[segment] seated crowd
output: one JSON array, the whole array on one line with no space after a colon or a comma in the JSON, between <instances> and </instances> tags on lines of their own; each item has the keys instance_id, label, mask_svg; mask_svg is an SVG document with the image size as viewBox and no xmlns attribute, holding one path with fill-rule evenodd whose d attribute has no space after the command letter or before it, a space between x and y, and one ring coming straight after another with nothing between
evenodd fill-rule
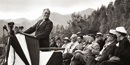
<instances>
[{"instance_id":1,"label":"seated crowd","mask_svg":"<svg viewBox=\"0 0 130 65\"><path fill-rule=\"evenodd\" d=\"M78 32L77 34L71 34L73 35L69 38L70 37L66 37L63 39L63 43L62 40L59 38L58 38L55 40L54 36L50 41L50 45L48 46L53 47L58 47L65 48L65 50L63 52L63 65L129 65L130 63L130 36L129 34L127 38L127 34L128 34L124 27L118 27L115 29L110 29L108 34L106 34L106 35L99 32L95 35L93 34L89 34L83 35L83 34ZM22 32L22 31L24 27L22 26L15 26L15 32L16 34L20 32Z\"/></svg>"},{"instance_id":2,"label":"seated crowd","mask_svg":"<svg viewBox=\"0 0 130 65\"><path fill-rule=\"evenodd\" d=\"M118 27L115 29L110 29L108 34L107 35L105 39L104 40L104 35L101 33L100 32L95 35L94 34L90 34L84 35L81 33L76 34L72 34L72 37L71 35L70 39L67 37L64 38L63 43L60 38L59 38L55 40L55 38L51 38L50 43L50 47L58 47L65 48L64 52L63 53L63 65L129 65L130 63L130 44L128 38L126 37L127 33L124 27Z\"/></svg>"}]
</instances>

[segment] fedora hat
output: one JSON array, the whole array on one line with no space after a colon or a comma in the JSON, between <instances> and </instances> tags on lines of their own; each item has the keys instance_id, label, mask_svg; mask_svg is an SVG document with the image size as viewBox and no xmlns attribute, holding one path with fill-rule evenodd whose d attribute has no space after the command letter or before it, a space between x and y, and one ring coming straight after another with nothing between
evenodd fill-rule
<instances>
[{"instance_id":1,"label":"fedora hat","mask_svg":"<svg viewBox=\"0 0 130 65\"><path fill-rule=\"evenodd\" d=\"M71 39L78 36L76 35L78 34L72 34L71 38L70 36Z\"/></svg>"},{"instance_id":2,"label":"fedora hat","mask_svg":"<svg viewBox=\"0 0 130 65\"><path fill-rule=\"evenodd\" d=\"M127 32L124 27L120 26L122 27L118 27L117 26L116 31L122 33L127 34Z\"/></svg>"},{"instance_id":3,"label":"fedora hat","mask_svg":"<svg viewBox=\"0 0 130 65\"><path fill-rule=\"evenodd\" d=\"M99 37L104 35L100 32L98 32L95 37L97 37L95 38Z\"/></svg>"},{"instance_id":4,"label":"fedora hat","mask_svg":"<svg viewBox=\"0 0 130 65\"><path fill-rule=\"evenodd\" d=\"M63 38L66 40L69 40L69 38L67 37Z\"/></svg>"},{"instance_id":5,"label":"fedora hat","mask_svg":"<svg viewBox=\"0 0 130 65\"><path fill-rule=\"evenodd\" d=\"M116 32L117 34L116 30L112 29L110 29L109 32L108 36L118 37L116 35Z\"/></svg>"},{"instance_id":6,"label":"fedora hat","mask_svg":"<svg viewBox=\"0 0 130 65\"><path fill-rule=\"evenodd\" d=\"M68 37L66 37L62 40L65 40L70 41Z\"/></svg>"}]
</instances>

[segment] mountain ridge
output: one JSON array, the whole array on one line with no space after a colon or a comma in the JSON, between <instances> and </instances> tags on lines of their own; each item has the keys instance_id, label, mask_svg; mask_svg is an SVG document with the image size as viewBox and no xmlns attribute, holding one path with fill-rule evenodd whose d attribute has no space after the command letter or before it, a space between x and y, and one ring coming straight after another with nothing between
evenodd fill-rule
<instances>
[{"instance_id":1,"label":"mountain ridge","mask_svg":"<svg viewBox=\"0 0 130 65\"><path fill-rule=\"evenodd\" d=\"M0 27L0 31L2 31L3 25L7 25L7 22L14 22L15 24L15 26L24 26L24 30L25 30L30 27L34 25L38 20L42 19L42 15L37 18L38 19L33 20L29 20L25 18L11 19L4 19L0 20L0 24L1 22ZM54 26L59 25L67 26L67 21L71 20L71 14L60 14L56 12L52 12L50 16L50 20L52 21ZM89 15L95 10L91 8L87 8L89 9L86 9L78 12L83 16L84 15L88 16ZM2 33L0 33L0 37L2 37Z\"/></svg>"}]
</instances>

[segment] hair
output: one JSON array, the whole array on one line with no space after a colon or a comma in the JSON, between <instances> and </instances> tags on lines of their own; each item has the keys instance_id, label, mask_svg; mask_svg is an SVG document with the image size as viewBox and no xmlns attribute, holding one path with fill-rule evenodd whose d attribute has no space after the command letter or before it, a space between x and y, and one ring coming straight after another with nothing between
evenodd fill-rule
<instances>
[{"instance_id":1,"label":"hair","mask_svg":"<svg viewBox=\"0 0 130 65\"><path fill-rule=\"evenodd\" d=\"M89 36L93 37L95 40L95 35L93 34L89 34Z\"/></svg>"},{"instance_id":2,"label":"hair","mask_svg":"<svg viewBox=\"0 0 130 65\"><path fill-rule=\"evenodd\" d=\"M55 37L52 37L50 38L55 40Z\"/></svg>"},{"instance_id":3,"label":"hair","mask_svg":"<svg viewBox=\"0 0 130 65\"><path fill-rule=\"evenodd\" d=\"M19 27L17 26L15 26L15 29Z\"/></svg>"},{"instance_id":4,"label":"hair","mask_svg":"<svg viewBox=\"0 0 130 65\"><path fill-rule=\"evenodd\" d=\"M118 33L125 37L127 34L119 32Z\"/></svg>"},{"instance_id":5,"label":"hair","mask_svg":"<svg viewBox=\"0 0 130 65\"><path fill-rule=\"evenodd\" d=\"M63 39L68 41L66 42L70 42L70 40L69 39Z\"/></svg>"},{"instance_id":6,"label":"hair","mask_svg":"<svg viewBox=\"0 0 130 65\"><path fill-rule=\"evenodd\" d=\"M82 39L83 39L83 36L76 36L79 37Z\"/></svg>"},{"instance_id":7,"label":"hair","mask_svg":"<svg viewBox=\"0 0 130 65\"><path fill-rule=\"evenodd\" d=\"M61 40L59 36L56 40L56 41L58 40L62 41Z\"/></svg>"},{"instance_id":8,"label":"hair","mask_svg":"<svg viewBox=\"0 0 130 65\"><path fill-rule=\"evenodd\" d=\"M43 8L43 11L48 10L50 12L49 8L45 8L44 10Z\"/></svg>"},{"instance_id":9,"label":"hair","mask_svg":"<svg viewBox=\"0 0 130 65\"><path fill-rule=\"evenodd\" d=\"M117 38L117 36L115 34L109 33L112 37Z\"/></svg>"},{"instance_id":10,"label":"hair","mask_svg":"<svg viewBox=\"0 0 130 65\"><path fill-rule=\"evenodd\" d=\"M23 26L19 26L19 29L23 29L24 27Z\"/></svg>"}]
</instances>

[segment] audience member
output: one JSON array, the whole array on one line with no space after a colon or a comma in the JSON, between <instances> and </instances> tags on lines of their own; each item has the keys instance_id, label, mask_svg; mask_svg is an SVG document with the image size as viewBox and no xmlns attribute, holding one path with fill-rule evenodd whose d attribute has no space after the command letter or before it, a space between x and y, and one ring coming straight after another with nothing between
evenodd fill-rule
<instances>
[{"instance_id":1,"label":"audience member","mask_svg":"<svg viewBox=\"0 0 130 65\"><path fill-rule=\"evenodd\" d=\"M73 52L76 50L83 50L83 47L85 43L83 39L83 36L79 36L78 35L77 40L79 44L80 45L78 45L74 48Z\"/></svg>"},{"instance_id":2,"label":"audience member","mask_svg":"<svg viewBox=\"0 0 130 65\"><path fill-rule=\"evenodd\" d=\"M50 43L49 47L58 47L56 44L55 39L53 36L50 41Z\"/></svg>"},{"instance_id":3,"label":"audience member","mask_svg":"<svg viewBox=\"0 0 130 65\"><path fill-rule=\"evenodd\" d=\"M59 36L56 40L56 44L58 47L62 47L63 43L60 38Z\"/></svg>"},{"instance_id":4,"label":"audience member","mask_svg":"<svg viewBox=\"0 0 130 65\"><path fill-rule=\"evenodd\" d=\"M17 26L15 26L14 31L16 35L19 31L19 27Z\"/></svg>"},{"instance_id":5,"label":"audience member","mask_svg":"<svg viewBox=\"0 0 130 65\"><path fill-rule=\"evenodd\" d=\"M90 56L94 56L98 54L99 54L100 47L98 43L95 41L94 42L94 37L93 36L89 36L88 38L87 36L89 44L85 46L85 47L82 51L80 50L75 51L73 58L71 59L72 61L71 60L71 65L78 65L85 64L88 57Z\"/></svg>"},{"instance_id":6,"label":"audience member","mask_svg":"<svg viewBox=\"0 0 130 65\"><path fill-rule=\"evenodd\" d=\"M19 32L23 32L24 27L23 26L19 26Z\"/></svg>"},{"instance_id":7,"label":"audience member","mask_svg":"<svg viewBox=\"0 0 130 65\"><path fill-rule=\"evenodd\" d=\"M103 49L102 49L97 57L91 57L93 56L89 57L88 57L86 65L98 65L103 61L109 60L109 57L113 55L114 53L115 48L116 46L117 40L116 31L112 29L109 31L109 33L107 37L107 41L103 47Z\"/></svg>"},{"instance_id":8,"label":"audience member","mask_svg":"<svg viewBox=\"0 0 130 65\"><path fill-rule=\"evenodd\" d=\"M67 47L66 47L63 55L63 59L64 65L66 65L70 64L71 59L73 56L73 51L78 44L79 44L77 40L77 35L76 34L72 34L71 39L70 37L71 41L68 45L67 43Z\"/></svg>"},{"instance_id":9,"label":"audience member","mask_svg":"<svg viewBox=\"0 0 130 65\"><path fill-rule=\"evenodd\" d=\"M103 41L103 34L99 32L96 34L96 39L97 43L100 45L100 49L101 51L105 43L105 41Z\"/></svg>"},{"instance_id":10,"label":"audience member","mask_svg":"<svg viewBox=\"0 0 130 65\"><path fill-rule=\"evenodd\" d=\"M66 48L67 46L68 43L69 45L70 41L68 37L66 37L63 39L64 45L63 43L62 48Z\"/></svg>"},{"instance_id":11,"label":"audience member","mask_svg":"<svg viewBox=\"0 0 130 65\"><path fill-rule=\"evenodd\" d=\"M116 28L117 34L116 32L117 38L118 44L117 42L116 47L114 53L109 59L108 61L105 61L100 64L101 65L129 65L130 63L130 44L127 38L126 37L127 32L126 31L124 27L118 27Z\"/></svg>"}]
</instances>

